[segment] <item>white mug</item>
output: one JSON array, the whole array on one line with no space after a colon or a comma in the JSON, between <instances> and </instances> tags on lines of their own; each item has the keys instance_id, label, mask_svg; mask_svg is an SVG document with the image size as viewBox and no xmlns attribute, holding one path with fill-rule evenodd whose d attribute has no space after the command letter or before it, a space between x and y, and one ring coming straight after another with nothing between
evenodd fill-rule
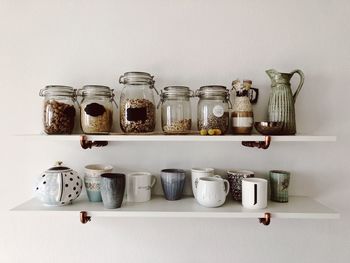
<instances>
[{"instance_id":1,"label":"white mug","mask_svg":"<svg viewBox=\"0 0 350 263\"><path fill-rule=\"evenodd\" d=\"M133 173L129 173L127 176L126 190L127 196L127 201L130 202L145 202L150 200L151 198L151 190L156 183L157 179L154 175L151 175L151 173L145 172L135 172Z\"/></svg>"},{"instance_id":2,"label":"white mug","mask_svg":"<svg viewBox=\"0 0 350 263\"><path fill-rule=\"evenodd\" d=\"M267 181L266 179L256 178L246 178L242 179L242 203L243 207L251 209L262 209L267 207Z\"/></svg>"},{"instance_id":3,"label":"white mug","mask_svg":"<svg viewBox=\"0 0 350 263\"><path fill-rule=\"evenodd\" d=\"M228 181L221 178L213 177L203 177L199 178L198 183L196 186L196 190L197 196L196 198L197 202L203 206L208 207L218 207L224 204L225 201L230 189L229 183Z\"/></svg>"},{"instance_id":4,"label":"white mug","mask_svg":"<svg viewBox=\"0 0 350 263\"><path fill-rule=\"evenodd\" d=\"M192 168L191 171L192 189L193 194L196 199L196 186L198 183L198 179L202 177L205 177L214 176L214 169L212 168Z\"/></svg>"}]
</instances>

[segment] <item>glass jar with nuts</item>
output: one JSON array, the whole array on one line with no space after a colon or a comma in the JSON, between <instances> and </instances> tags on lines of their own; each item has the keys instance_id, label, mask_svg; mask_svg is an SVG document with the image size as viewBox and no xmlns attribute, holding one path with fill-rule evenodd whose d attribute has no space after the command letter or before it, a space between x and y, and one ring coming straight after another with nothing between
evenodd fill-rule
<instances>
[{"instance_id":1,"label":"glass jar with nuts","mask_svg":"<svg viewBox=\"0 0 350 263\"><path fill-rule=\"evenodd\" d=\"M76 98L76 94L75 90L71 87L67 86L55 85L51 85L44 88L45 89L41 89L39 95L44 97L43 118L44 133L49 134L70 134L73 132L75 124L76 108L75 109Z\"/></svg>"},{"instance_id":2,"label":"glass jar with nuts","mask_svg":"<svg viewBox=\"0 0 350 263\"><path fill-rule=\"evenodd\" d=\"M106 86L96 85L87 85L80 89L78 93L82 98L80 106L81 116L81 127L84 133L89 134L106 134L110 133L112 128L113 122L113 101L115 104L113 90Z\"/></svg>"},{"instance_id":3,"label":"glass jar with nuts","mask_svg":"<svg viewBox=\"0 0 350 263\"><path fill-rule=\"evenodd\" d=\"M228 89L224 86L214 85L204 86L197 90L195 95L199 97L197 112L198 129L201 135L221 135L225 134L228 130L229 126L229 108L231 108L231 103L229 99L230 94Z\"/></svg>"},{"instance_id":4,"label":"glass jar with nuts","mask_svg":"<svg viewBox=\"0 0 350 263\"><path fill-rule=\"evenodd\" d=\"M124 85L121 93L120 102L120 125L123 132L128 133L146 133L154 131L156 122L156 109L154 101L153 91L154 89L158 95L158 91L155 89L153 76L145 72L128 72L120 77L119 82Z\"/></svg>"},{"instance_id":5,"label":"glass jar with nuts","mask_svg":"<svg viewBox=\"0 0 350 263\"><path fill-rule=\"evenodd\" d=\"M161 91L160 98L161 108L162 128L164 133L169 134L185 134L191 132L191 126L192 122L191 117L191 108L190 99L193 95L193 93L188 87L182 86L170 86L165 88Z\"/></svg>"}]
</instances>

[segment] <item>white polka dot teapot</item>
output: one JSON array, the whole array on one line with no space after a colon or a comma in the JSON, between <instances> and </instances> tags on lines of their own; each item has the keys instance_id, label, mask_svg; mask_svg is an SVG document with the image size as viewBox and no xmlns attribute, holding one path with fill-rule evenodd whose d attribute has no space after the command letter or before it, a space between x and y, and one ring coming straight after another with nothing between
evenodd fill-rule
<instances>
[{"instance_id":1,"label":"white polka dot teapot","mask_svg":"<svg viewBox=\"0 0 350 263\"><path fill-rule=\"evenodd\" d=\"M67 167L62 166L62 162L57 162L56 166L52 167L47 170L39 177L35 190L35 194L36 198L40 200L44 205L53 206L60 206L70 204L76 199L78 198L82 190L82 180L75 171Z\"/></svg>"}]
</instances>

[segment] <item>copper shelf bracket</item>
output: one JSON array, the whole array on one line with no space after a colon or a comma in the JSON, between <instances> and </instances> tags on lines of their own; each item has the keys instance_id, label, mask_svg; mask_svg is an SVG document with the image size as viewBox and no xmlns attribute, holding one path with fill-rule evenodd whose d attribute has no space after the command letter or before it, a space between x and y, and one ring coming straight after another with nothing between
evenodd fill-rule
<instances>
[{"instance_id":1,"label":"copper shelf bracket","mask_svg":"<svg viewBox=\"0 0 350 263\"><path fill-rule=\"evenodd\" d=\"M87 136L83 135L82 134L80 141L81 147L84 149L91 149L93 147L103 147L108 145L108 141L93 141L87 140Z\"/></svg>"},{"instance_id":2,"label":"copper shelf bracket","mask_svg":"<svg viewBox=\"0 0 350 263\"><path fill-rule=\"evenodd\" d=\"M263 218L259 218L259 222L264 225L267 226L270 224L271 220L271 214L269 213L265 213Z\"/></svg>"},{"instance_id":3,"label":"copper shelf bracket","mask_svg":"<svg viewBox=\"0 0 350 263\"><path fill-rule=\"evenodd\" d=\"M81 211L80 214L80 222L83 224L85 224L91 221L91 216L88 216L87 212L85 211Z\"/></svg>"},{"instance_id":4,"label":"copper shelf bracket","mask_svg":"<svg viewBox=\"0 0 350 263\"><path fill-rule=\"evenodd\" d=\"M268 149L270 145L271 141L271 136L265 136L265 137L264 141L242 141L242 145L248 147L255 147L261 149Z\"/></svg>"}]
</instances>

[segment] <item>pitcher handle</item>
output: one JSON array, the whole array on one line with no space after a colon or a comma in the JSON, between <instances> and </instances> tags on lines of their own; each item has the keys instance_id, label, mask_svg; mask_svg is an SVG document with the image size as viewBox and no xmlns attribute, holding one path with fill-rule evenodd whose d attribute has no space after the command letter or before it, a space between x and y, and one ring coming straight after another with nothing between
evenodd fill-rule
<instances>
[{"instance_id":1,"label":"pitcher handle","mask_svg":"<svg viewBox=\"0 0 350 263\"><path fill-rule=\"evenodd\" d=\"M297 89L293 95L294 104L295 102L297 97L304 83L304 73L300 70L299 69L292 71L290 74L294 75L296 72L300 77L300 81Z\"/></svg>"},{"instance_id":2,"label":"pitcher handle","mask_svg":"<svg viewBox=\"0 0 350 263\"><path fill-rule=\"evenodd\" d=\"M227 196L230 190L230 184L228 180L224 179L224 183L226 187L225 192L226 196Z\"/></svg>"}]
</instances>

